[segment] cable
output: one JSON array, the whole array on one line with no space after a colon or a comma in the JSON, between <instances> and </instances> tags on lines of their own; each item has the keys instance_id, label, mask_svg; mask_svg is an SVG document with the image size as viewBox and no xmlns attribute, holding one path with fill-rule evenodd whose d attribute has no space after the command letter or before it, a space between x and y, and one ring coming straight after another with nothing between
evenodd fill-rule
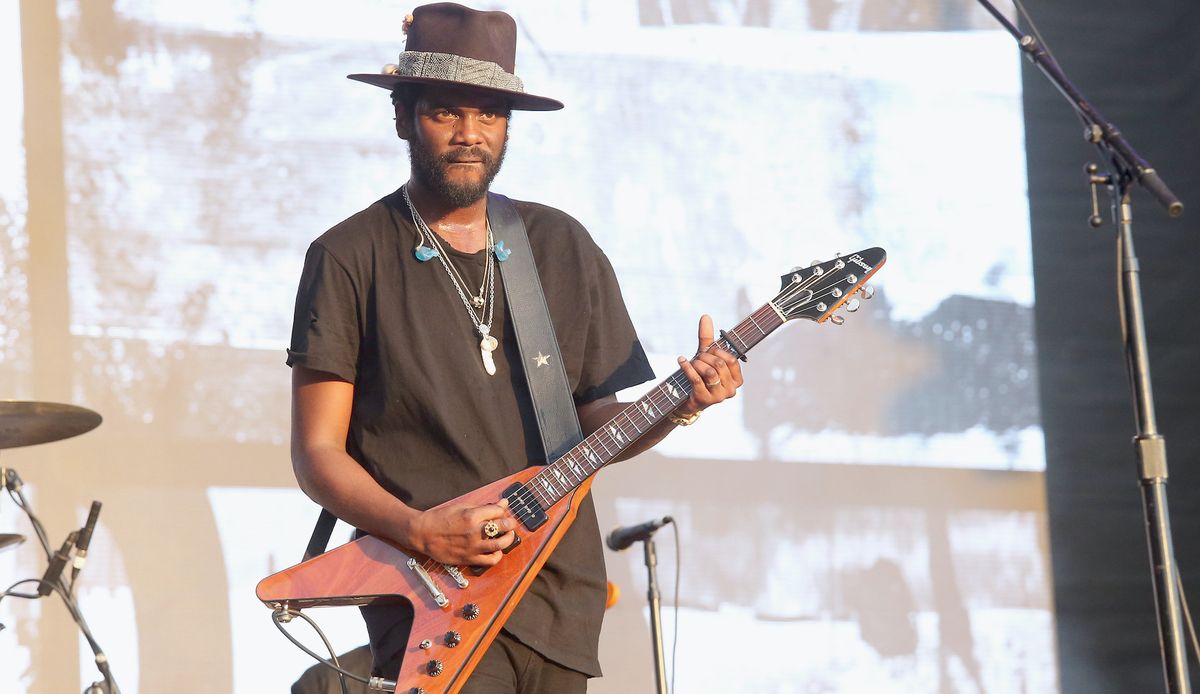
<instances>
[{"instance_id":1,"label":"cable","mask_svg":"<svg viewBox=\"0 0 1200 694\"><path fill-rule=\"evenodd\" d=\"M272 612L272 620L278 630L297 647L320 663L334 670L338 673L340 687L343 694L348 694L345 678L349 677L370 687L374 685L373 679L369 679L343 669L330 642L315 621L301 611L284 608L278 608ZM300 642L283 627L283 623L295 617L299 617L306 621L321 639L330 654L330 660L326 660Z\"/></svg>"},{"instance_id":2,"label":"cable","mask_svg":"<svg viewBox=\"0 0 1200 694\"><path fill-rule=\"evenodd\" d=\"M42 583L41 579L32 578L30 579L23 579L9 586L0 596L0 602L5 597L15 597L27 599L38 599L40 596L36 593L24 593L14 592L13 588L25 583Z\"/></svg>"},{"instance_id":3,"label":"cable","mask_svg":"<svg viewBox=\"0 0 1200 694\"><path fill-rule=\"evenodd\" d=\"M19 580L7 588L0 596L0 600L8 596L35 600L43 596L36 593L20 593L12 590L23 583L33 583L49 585L61 598L69 613L94 653L96 665L103 677L109 694L121 694L121 690L112 676L107 657L92 634L86 620L66 588L60 581L47 581L37 578Z\"/></svg>"},{"instance_id":4,"label":"cable","mask_svg":"<svg viewBox=\"0 0 1200 694\"><path fill-rule=\"evenodd\" d=\"M1012 0L1015 7L1020 17L1029 27L1031 32L1046 53L1057 62L1057 58L1053 54L1048 44L1043 38L1035 24L1031 16L1025 9L1021 0Z\"/></svg>"},{"instance_id":5,"label":"cable","mask_svg":"<svg viewBox=\"0 0 1200 694\"><path fill-rule=\"evenodd\" d=\"M44 550L48 559L54 555L50 547L48 536L43 526L30 507L22 491L23 484L10 467L7 472L12 474L13 482L8 487L8 491L15 504L27 515Z\"/></svg>"},{"instance_id":6,"label":"cable","mask_svg":"<svg viewBox=\"0 0 1200 694\"><path fill-rule=\"evenodd\" d=\"M1176 585L1179 596L1193 651L1198 663L1200 663L1200 640L1197 636L1184 590L1181 574L1178 569L1178 565L1176 563L1175 577Z\"/></svg>"}]
</instances>

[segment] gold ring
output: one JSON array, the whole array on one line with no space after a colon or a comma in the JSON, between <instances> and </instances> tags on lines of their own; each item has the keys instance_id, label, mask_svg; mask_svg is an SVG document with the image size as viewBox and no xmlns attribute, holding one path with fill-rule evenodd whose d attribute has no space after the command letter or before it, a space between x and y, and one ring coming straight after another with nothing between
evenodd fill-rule
<instances>
[{"instance_id":1,"label":"gold ring","mask_svg":"<svg viewBox=\"0 0 1200 694\"><path fill-rule=\"evenodd\" d=\"M710 388L712 388L721 385L721 381L722 380L718 379L716 381L712 382L706 382L706 386Z\"/></svg>"},{"instance_id":2,"label":"gold ring","mask_svg":"<svg viewBox=\"0 0 1200 694\"><path fill-rule=\"evenodd\" d=\"M482 531L485 538L489 539L493 539L497 537L501 534L498 524L494 520L489 520L483 524Z\"/></svg>"}]
</instances>

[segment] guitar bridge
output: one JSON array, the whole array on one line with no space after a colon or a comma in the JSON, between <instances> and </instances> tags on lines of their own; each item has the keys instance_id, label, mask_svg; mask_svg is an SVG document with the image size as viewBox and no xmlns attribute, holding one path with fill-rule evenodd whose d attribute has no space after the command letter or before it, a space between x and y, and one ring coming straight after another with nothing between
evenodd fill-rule
<instances>
[{"instance_id":1,"label":"guitar bridge","mask_svg":"<svg viewBox=\"0 0 1200 694\"><path fill-rule=\"evenodd\" d=\"M518 518L527 530L531 531L535 530L546 522L548 518L542 506L537 500L533 492L522 483L515 483L504 490L502 496L509 501L509 508L513 515Z\"/></svg>"},{"instance_id":2,"label":"guitar bridge","mask_svg":"<svg viewBox=\"0 0 1200 694\"><path fill-rule=\"evenodd\" d=\"M449 600L438 587L424 567L414 558L409 557L405 565L416 574L418 579L430 594L436 604L440 607L445 607L449 604Z\"/></svg>"}]
</instances>

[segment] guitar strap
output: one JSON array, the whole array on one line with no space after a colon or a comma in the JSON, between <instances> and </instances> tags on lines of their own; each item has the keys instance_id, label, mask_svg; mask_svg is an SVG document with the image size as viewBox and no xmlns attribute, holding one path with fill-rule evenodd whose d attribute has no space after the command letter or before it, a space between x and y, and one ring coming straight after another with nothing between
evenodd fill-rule
<instances>
[{"instance_id":1,"label":"guitar strap","mask_svg":"<svg viewBox=\"0 0 1200 694\"><path fill-rule=\"evenodd\" d=\"M556 460L580 442L583 438L570 388L524 224L511 200L499 194L489 193L488 216L494 238L505 243L512 252L500 265L511 323L518 344L522 369L527 381L547 463Z\"/></svg>"},{"instance_id":2,"label":"guitar strap","mask_svg":"<svg viewBox=\"0 0 1200 694\"><path fill-rule=\"evenodd\" d=\"M529 389L547 463L554 461L581 441L583 437L565 370L524 224L511 200L500 194L488 193L488 218L493 238L498 246L503 243L511 253L499 264L512 328L517 340L522 369ZM303 557L305 561L325 552L337 519L331 512L322 509Z\"/></svg>"}]
</instances>

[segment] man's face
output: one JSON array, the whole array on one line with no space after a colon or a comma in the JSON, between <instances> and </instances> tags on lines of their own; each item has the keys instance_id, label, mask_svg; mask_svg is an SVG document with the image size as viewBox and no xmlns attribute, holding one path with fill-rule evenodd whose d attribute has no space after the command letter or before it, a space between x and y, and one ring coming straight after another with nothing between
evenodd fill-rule
<instances>
[{"instance_id":1,"label":"man's face","mask_svg":"<svg viewBox=\"0 0 1200 694\"><path fill-rule=\"evenodd\" d=\"M503 98L469 90L446 88L426 88L411 110L402 105L397 110L397 133L408 142L412 174L422 185L456 207L466 207L482 198L502 165L507 141L509 106Z\"/></svg>"}]
</instances>

